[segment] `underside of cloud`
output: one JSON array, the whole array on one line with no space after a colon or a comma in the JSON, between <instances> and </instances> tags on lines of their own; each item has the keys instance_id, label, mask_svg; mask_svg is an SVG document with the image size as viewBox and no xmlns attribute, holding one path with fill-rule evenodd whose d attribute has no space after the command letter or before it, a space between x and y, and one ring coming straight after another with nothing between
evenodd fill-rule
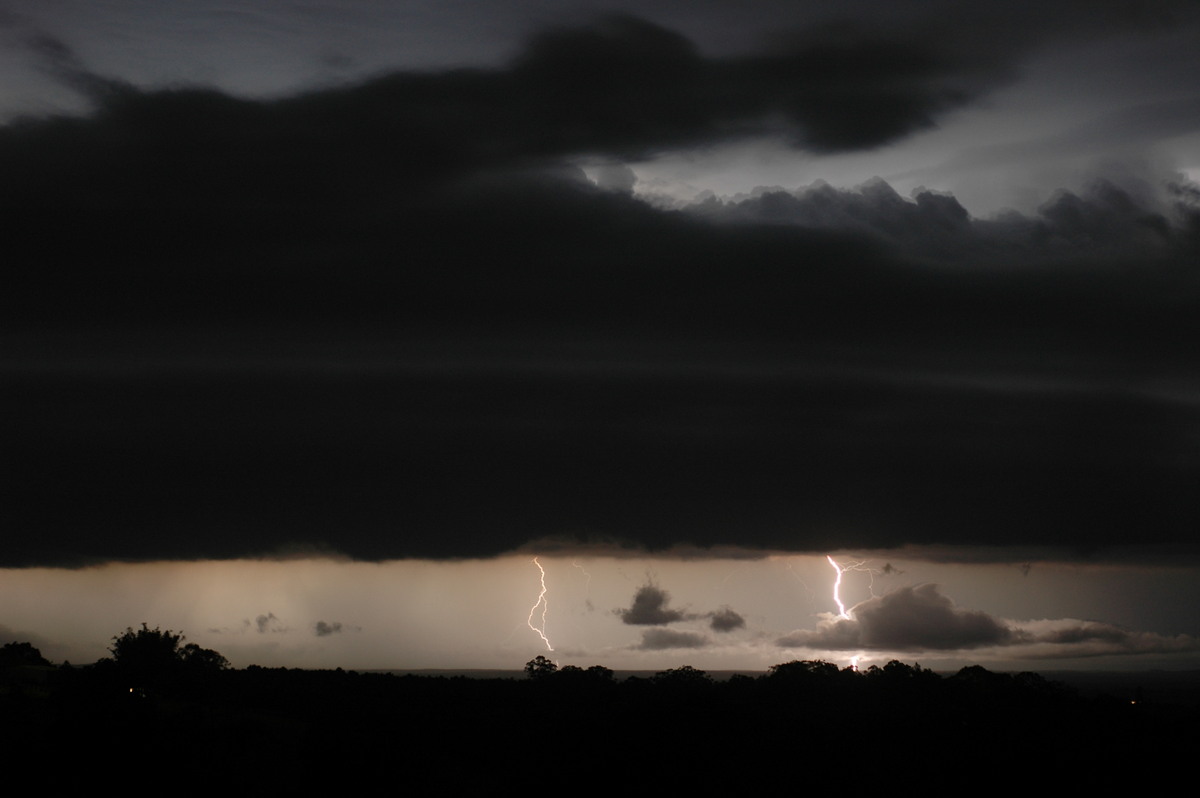
<instances>
[{"instance_id":1,"label":"underside of cloud","mask_svg":"<svg viewBox=\"0 0 1200 798\"><path fill-rule=\"evenodd\" d=\"M1015 259L1053 260L1156 254L1166 255L1182 246L1193 246L1200 227L1200 195L1195 184L1179 173L1158 185L1149 185L1135 177L1127 177L1125 187L1100 176L1092 180L1081 194L1063 190L1046 199L1033 216L1010 211L989 219L974 219L953 195L920 187L907 199L878 177L852 189L837 189L822 181L792 190L776 187L761 187L748 194L720 200L714 197L681 208L715 221L783 225L866 235L902 248L905 252L938 261L968 262L977 265L1011 262Z\"/></svg>"}]
</instances>

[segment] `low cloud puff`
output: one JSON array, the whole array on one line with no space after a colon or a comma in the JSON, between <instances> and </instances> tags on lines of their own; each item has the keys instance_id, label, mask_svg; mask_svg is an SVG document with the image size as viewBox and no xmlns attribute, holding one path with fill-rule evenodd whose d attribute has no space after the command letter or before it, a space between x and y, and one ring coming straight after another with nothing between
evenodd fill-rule
<instances>
[{"instance_id":1,"label":"low cloud puff","mask_svg":"<svg viewBox=\"0 0 1200 798\"><path fill-rule=\"evenodd\" d=\"M703 648L709 644L709 640L705 635L698 633L659 628L644 631L641 643L634 648L642 650L657 650L683 648Z\"/></svg>"},{"instance_id":2,"label":"low cloud puff","mask_svg":"<svg viewBox=\"0 0 1200 798\"><path fill-rule=\"evenodd\" d=\"M343 626L341 622L335 622L329 623L320 620L315 623L315 632L316 636L321 637L328 636L333 634L342 632Z\"/></svg>"},{"instance_id":3,"label":"low cloud puff","mask_svg":"<svg viewBox=\"0 0 1200 798\"><path fill-rule=\"evenodd\" d=\"M709 614L711 628L715 631L720 632L728 632L736 629L745 627L745 621L744 617L729 607L724 607L719 610Z\"/></svg>"},{"instance_id":4,"label":"low cloud puff","mask_svg":"<svg viewBox=\"0 0 1200 798\"><path fill-rule=\"evenodd\" d=\"M237 634L242 635L252 632L259 634L270 634L287 633L294 631L272 612L260 614L253 619L243 618L239 627L210 627L206 630L212 634Z\"/></svg>"},{"instance_id":5,"label":"low cloud puff","mask_svg":"<svg viewBox=\"0 0 1200 798\"><path fill-rule=\"evenodd\" d=\"M745 627L745 618L727 605L718 610L705 613L690 613L680 610L669 608L670 596L667 591L653 584L647 584L637 590L630 608L613 610L624 623L630 625L660 626L682 621L704 619L708 619L710 627L713 631L724 633Z\"/></svg>"},{"instance_id":6,"label":"low cloud puff","mask_svg":"<svg viewBox=\"0 0 1200 798\"><path fill-rule=\"evenodd\" d=\"M273 613L261 614L255 618L255 624L257 632L261 634L271 632L284 632L289 631Z\"/></svg>"}]
</instances>

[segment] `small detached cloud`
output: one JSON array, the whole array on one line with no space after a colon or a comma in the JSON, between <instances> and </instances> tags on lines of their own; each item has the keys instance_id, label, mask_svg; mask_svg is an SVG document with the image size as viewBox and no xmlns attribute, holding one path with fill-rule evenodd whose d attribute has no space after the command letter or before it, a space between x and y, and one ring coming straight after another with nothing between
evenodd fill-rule
<instances>
[{"instance_id":1,"label":"small detached cloud","mask_svg":"<svg viewBox=\"0 0 1200 798\"><path fill-rule=\"evenodd\" d=\"M613 610L625 624L645 626L664 626L675 622L707 619L712 630L719 633L728 633L746 626L745 617L727 605L717 610L704 613L691 613L669 607L670 596L667 591L653 584L648 584L638 588L630 608ZM694 648L706 645L710 642L703 634L688 632L669 632L663 629L645 631L642 643L637 647L642 649L673 648Z\"/></svg>"},{"instance_id":2,"label":"small detached cloud","mask_svg":"<svg viewBox=\"0 0 1200 798\"><path fill-rule=\"evenodd\" d=\"M326 637L335 634L339 634L345 631L349 631L356 632L361 631L361 627L352 625L344 624L339 621L327 622L319 619L314 626L314 632L317 637Z\"/></svg>"},{"instance_id":3,"label":"small detached cloud","mask_svg":"<svg viewBox=\"0 0 1200 798\"><path fill-rule=\"evenodd\" d=\"M240 626L236 628L226 627L211 627L206 630L212 634L244 634L252 632L259 634L270 634L287 633L293 631L271 611L265 614L259 614L252 620L248 618L243 618Z\"/></svg>"},{"instance_id":4,"label":"small detached cloud","mask_svg":"<svg viewBox=\"0 0 1200 798\"><path fill-rule=\"evenodd\" d=\"M259 634L271 633L282 633L290 631L273 612L264 615L262 614L258 615L255 620L255 626Z\"/></svg>"},{"instance_id":5,"label":"small detached cloud","mask_svg":"<svg viewBox=\"0 0 1200 798\"><path fill-rule=\"evenodd\" d=\"M717 611L713 612L709 614L711 628L717 632L728 632L745 627L745 618L731 608L726 606Z\"/></svg>"},{"instance_id":6,"label":"small detached cloud","mask_svg":"<svg viewBox=\"0 0 1200 798\"><path fill-rule=\"evenodd\" d=\"M745 618L727 605L716 611L699 614L669 608L670 597L668 592L653 584L647 584L638 589L630 608L613 610L626 624L662 627L670 623L708 619L710 628L715 632L726 633L745 627ZM665 628L656 628L643 631L641 642L632 648L639 650L695 649L709 646L712 642L708 636L700 632L674 630Z\"/></svg>"},{"instance_id":7,"label":"small detached cloud","mask_svg":"<svg viewBox=\"0 0 1200 798\"><path fill-rule=\"evenodd\" d=\"M693 649L706 647L710 641L704 634L660 628L643 631L642 642L634 648L642 650L656 650L687 648Z\"/></svg>"},{"instance_id":8,"label":"small detached cloud","mask_svg":"<svg viewBox=\"0 0 1200 798\"><path fill-rule=\"evenodd\" d=\"M668 608L670 597L668 592L652 584L640 587L634 597L631 607L627 609L618 609L614 611L626 625L663 625L688 619L689 616L682 611Z\"/></svg>"},{"instance_id":9,"label":"small detached cloud","mask_svg":"<svg viewBox=\"0 0 1200 798\"><path fill-rule=\"evenodd\" d=\"M315 628L315 632L316 636L321 637L328 636L342 631L342 626L341 622L326 623L325 621L317 621Z\"/></svg>"}]
</instances>

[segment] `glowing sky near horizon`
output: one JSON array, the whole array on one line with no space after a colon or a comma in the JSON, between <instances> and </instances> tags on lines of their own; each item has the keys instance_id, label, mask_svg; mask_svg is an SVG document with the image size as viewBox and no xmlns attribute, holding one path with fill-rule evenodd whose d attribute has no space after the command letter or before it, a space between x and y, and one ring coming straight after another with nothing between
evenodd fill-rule
<instances>
[{"instance_id":1,"label":"glowing sky near horizon","mask_svg":"<svg viewBox=\"0 0 1200 798\"><path fill-rule=\"evenodd\" d=\"M1078 620L1106 621L1132 634L1119 644L1105 625L1103 635L1056 645L1029 643L955 650L836 650L782 646L779 638L795 630L809 630L838 611L831 594L834 577L825 556L782 555L742 560L542 556L549 606L545 624L558 664L603 665L618 669L663 669L687 664L707 669L762 669L790 659L824 659L845 665L857 654L863 667L896 659L944 668L979 663L1002 669L1196 667L1200 660L1200 631L1189 624L1190 606L1200 599L1195 569L1153 570L1127 566L965 564L950 565L895 559L867 561L876 573L847 569L840 590L848 608L907 587L934 582L960 609L984 612L1025 629L1079 627ZM0 605L6 609L0 636L35 642L51 660L84 664L105 655L110 636L142 623L183 632L189 641L217 650L238 665L364 669L491 668L516 670L547 647L526 622L541 585L528 555L453 562L395 561L372 564L320 559L269 561L115 564L79 569L0 570ZM667 593L666 607L685 617L669 624L638 626L622 622L618 612L647 584ZM723 607L744 617L745 626L725 632L713 631L709 617ZM647 648L647 630L678 631L687 645Z\"/></svg>"}]
</instances>

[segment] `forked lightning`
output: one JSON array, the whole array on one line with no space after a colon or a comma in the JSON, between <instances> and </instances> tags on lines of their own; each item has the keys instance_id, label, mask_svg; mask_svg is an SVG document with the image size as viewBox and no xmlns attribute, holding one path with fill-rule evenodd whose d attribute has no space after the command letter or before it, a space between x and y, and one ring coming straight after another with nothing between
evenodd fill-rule
<instances>
[{"instance_id":1,"label":"forked lightning","mask_svg":"<svg viewBox=\"0 0 1200 798\"><path fill-rule=\"evenodd\" d=\"M540 592L536 602L531 608L528 618L528 624L531 629L538 634L545 643L548 651L554 650L545 632L547 611L548 613L547 589L545 581L545 572L537 556L531 561L538 567L540 574ZM542 607L540 627L534 625L533 618L539 606Z\"/></svg>"}]
</instances>

